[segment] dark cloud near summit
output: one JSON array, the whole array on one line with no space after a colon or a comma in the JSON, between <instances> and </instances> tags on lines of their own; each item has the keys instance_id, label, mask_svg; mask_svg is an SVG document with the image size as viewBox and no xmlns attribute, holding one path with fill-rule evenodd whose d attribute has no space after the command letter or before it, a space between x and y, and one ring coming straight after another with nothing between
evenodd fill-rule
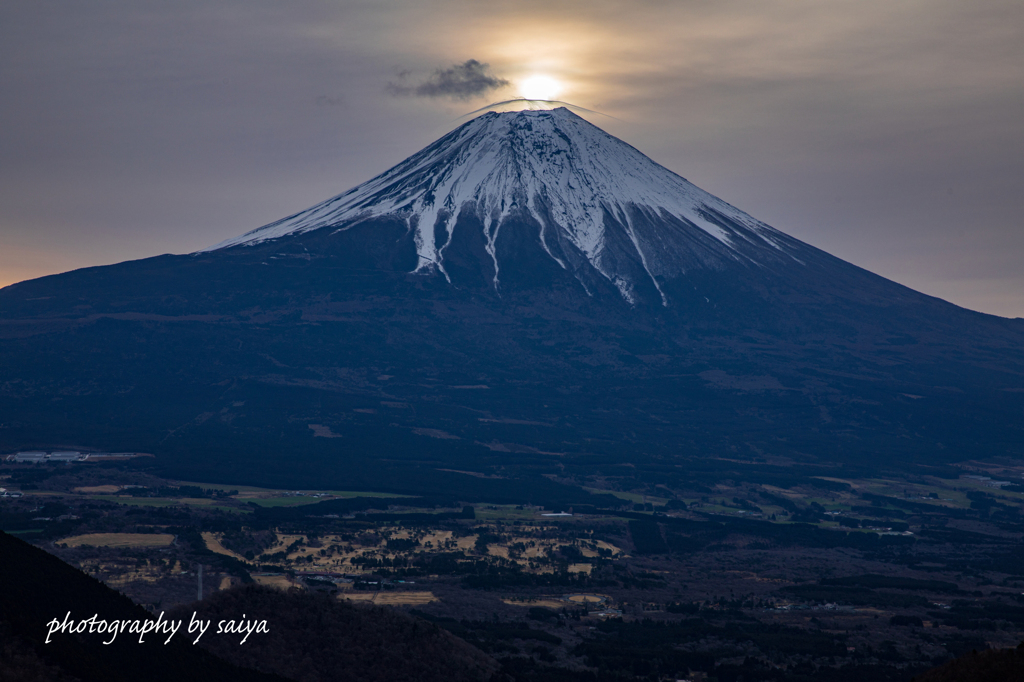
<instances>
[{"instance_id":1,"label":"dark cloud near summit","mask_svg":"<svg viewBox=\"0 0 1024 682\"><path fill-rule=\"evenodd\" d=\"M457 100L466 100L510 84L508 80L496 76L490 73L488 64L471 59L461 64L457 64L445 69L437 69L427 80L415 85L409 85L402 83L389 83L387 89L391 94L399 96L411 96L435 98L449 98ZM404 79L408 74L404 73L399 76Z\"/></svg>"}]
</instances>

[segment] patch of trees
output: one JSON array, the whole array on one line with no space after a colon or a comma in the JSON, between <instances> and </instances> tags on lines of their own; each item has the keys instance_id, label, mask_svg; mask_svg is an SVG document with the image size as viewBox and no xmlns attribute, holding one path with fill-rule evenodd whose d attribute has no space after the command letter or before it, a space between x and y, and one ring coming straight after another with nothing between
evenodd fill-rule
<instances>
[{"instance_id":1,"label":"patch of trees","mask_svg":"<svg viewBox=\"0 0 1024 682\"><path fill-rule=\"evenodd\" d=\"M967 518L966 510L907 500L865 492L860 497L872 503L872 506L891 506L917 513L922 513L946 516L952 518Z\"/></svg>"},{"instance_id":2,"label":"patch of trees","mask_svg":"<svg viewBox=\"0 0 1024 682\"><path fill-rule=\"evenodd\" d=\"M931 591L931 592L952 594L962 592L955 583L936 580L928 580L896 576L886 576L874 574L863 575L824 579L820 581L820 585L839 586L857 586L875 589L882 588Z\"/></svg>"},{"instance_id":3,"label":"patch of trees","mask_svg":"<svg viewBox=\"0 0 1024 682\"><path fill-rule=\"evenodd\" d=\"M982 680L1017 680L1024 679L1024 642L1014 649L991 650L985 651L983 643L965 655L915 677L915 682L976 682Z\"/></svg>"},{"instance_id":4,"label":"patch of trees","mask_svg":"<svg viewBox=\"0 0 1024 682\"><path fill-rule=\"evenodd\" d=\"M778 524L760 520L714 516L708 516L707 523L697 523L679 519L659 518L659 522L664 524L667 544L674 552L687 553L701 550L723 541L732 533L760 538L778 546L798 546L820 548L848 547L861 550L873 550L883 546L909 545L915 541L912 537L892 536L881 537L875 533L829 530L805 523Z\"/></svg>"},{"instance_id":5,"label":"patch of trees","mask_svg":"<svg viewBox=\"0 0 1024 682\"><path fill-rule=\"evenodd\" d=\"M243 583L252 583L253 580L249 572L251 567L245 562L230 556L214 552L206 547L206 543L198 529L193 526L180 526L176 527L170 527L165 531L176 535L180 543L188 548L189 554L196 558L204 565L218 567L228 573L241 579Z\"/></svg>"},{"instance_id":6,"label":"patch of trees","mask_svg":"<svg viewBox=\"0 0 1024 682\"><path fill-rule=\"evenodd\" d=\"M932 612L930 616L941 621L945 624L953 626L963 630L992 630L999 629L1000 625L1008 623L1017 628L1024 626L1024 607L1016 606L995 600L977 601L955 600L949 610Z\"/></svg>"},{"instance_id":7,"label":"patch of trees","mask_svg":"<svg viewBox=\"0 0 1024 682\"><path fill-rule=\"evenodd\" d=\"M674 602L666 605L666 612L675 614L696 615L700 610L700 604L696 602L686 602L684 603Z\"/></svg>"},{"instance_id":8,"label":"patch of trees","mask_svg":"<svg viewBox=\"0 0 1024 682\"><path fill-rule=\"evenodd\" d=\"M881 502L874 506L855 505L851 507L851 512L875 518L883 518L887 519L892 518L902 519L907 517L906 512L894 509L888 509L881 506Z\"/></svg>"},{"instance_id":9,"label":"patch of trees","mask_svg":"<svg viewBox=\"0 0 1024 682\"><path fill-rule=\"evenodd\" d=\"M479 562L478 571L464 576L462 580L463 586L473 589L482 589L486 590L501 589L512 587L554 587L576 589L583 589L604 583L595 582L585 573L570 573L566 571L560 571L538 574L525 572L514 567L505 567Z\"/></svg>"},{"instance_id":10,"label":"patch of trees","mask_svg":"<svg viewBox=\"0 0 1024 682\"><path fill-rule=\"evenodd\" d=\"M55 475L57 472L53 465L48 465L33 465L29 468L16 468L9 471L7 483L12 484L22 490L35 490L39 489L39 484Z\"/></svg>"},{"instance_id":11,"label":"patch of trees","mask_svg":"<svg viewBox=\"0 0 1024 682\"><path fill-rule=\"evenodd\" d=\"M502 640L510 640L537 641L557 645L562 643L562 638L543 630L533 628L526 622L481 621L477 620L458 620L448 617L437 617L414 609L413 613L441 627L486 651L495 649L494 644ZM507 647L497 647L497 651L508 650Z\"/></svg>"},{"instance_id":12,"label":"patch of trees","mask_svg":"<svg viewBox=\"0 0 1024 682\"><path fill-rule=\"evenodd\" d=\"M922 596L878 591L863 587L855 586L818 585L800 585L783 587L779 591L806 602L823 603L833 603L858 606L872 606L896 608L927 607L930 602Z\"/></svg>"},{"instance_id":13,"label":"patch of trees","mask_svg":"<svg viewBox=\"0 0 1024 682\"><path fill-rule=\"evenodd\" d=\"M268 530L262 530L251 532L247 532L240 529L233 529L224 533L221 541L224 547L244 556L251 561L275 544L277 538L276 534Z\"/></svg>"},{"instance_id":14,"label":"patch of trees","mask_svg":"<svg viewBox=\"0 0 1024 682\"><path fill-rule=\"evenodd\" d=\"M598 669L599 674L627 673L639 678L660 679L686 676L687 671L702 671L718 675L721 670L715 666L715 656L711 653L682 650L678 646L712 637L727 641L750 641L764 654L819 656L840 656L846 653L842 638L825 633L817 633L785 626L762 624L755 621L726 621L712 623L705 618L691 618L673 621L655 621L647 619L629 622L615 617L598 624L597 629L602 636L586 640L574 649L573 653L584 657L587 664ZM757 676L750 679L774 679Z\"/></svg>"},{"instance_id":15,"label":"patch of trees","mask_svg":"<svg viewBox=\"0 0 1024 682\"><path fill-rule=\"evenodd\" d=\"M921 537L956 545L998 545L1015 544L1015 541L1006 538L953 528L930 526L923 529L918 533Z\"/></svg>"},{"instance_id":16,"label":"patch of trees","mask_svg":"<svg viewBox=\"0 0 1024 682\"><path fill-rule=\"evenodd\" d=\"M527 614L527 619L543 622L557 622L559 619L559 613L556 611L548 608L536 606L534 607L530 607Z\"/></svg>"},{"instance_id":17,"label":"patch of trees","mask_svg":"<svg viewBox=\"0 0 1024 682\"><path fill-rule=\"evenodd\" d=\"M661 533L658 523L652 520L630 520L628 524L630 535L638 554L656 554L668 552L668 547Z\"/></svg>"}]
</instances>

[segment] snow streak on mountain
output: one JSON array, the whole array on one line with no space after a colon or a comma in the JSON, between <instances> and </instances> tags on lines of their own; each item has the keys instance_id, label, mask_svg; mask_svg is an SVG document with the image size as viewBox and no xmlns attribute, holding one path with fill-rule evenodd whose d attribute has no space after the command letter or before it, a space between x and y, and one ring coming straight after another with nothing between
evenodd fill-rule
<instances>
[{"instance_id":1,"label":"snow streak on mountain","mask_svg":"<svg viewBox=\"0 0 1024 682\"><path fill-rule=\"evenodd\" d=\"M762 265L783 260L793 263L804 245L702 190L564 108L554 110L489 113L468 122L386 172L342 194L299 213L213 246L206 251L255 244L324 228L343 231L376 218L387 217L401 219L413 234L419 260L416 272L436 272L450 280L445 257L458 229L480 230L494 269L487 274L500 289L503 263L502 231L520 231L539 246L543 253L587 287L583 271L595 270L613 284L627 301L634 303L641 278L645 287L655 286L664 306L670 304L661 284L696 268L721 269L735 263Z\"/></svg>"}]
</instances>

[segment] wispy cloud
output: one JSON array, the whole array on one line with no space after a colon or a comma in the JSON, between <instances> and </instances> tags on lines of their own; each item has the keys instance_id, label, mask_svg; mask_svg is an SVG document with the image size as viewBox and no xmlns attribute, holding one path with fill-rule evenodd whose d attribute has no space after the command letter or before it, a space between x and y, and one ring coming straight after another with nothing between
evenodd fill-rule
<instances>
[{"instance_id":1,"label":"wispy cloud","mask_svg":"<svg viewBox=\"0 0 1024 682\"><path fill-rule=\"evenodd\" d=\"M397 96L410 96L436 98L447 98L455 100L467 100L508 85L510 81L491 74L489 65L470 58L466 62L443 69L438 69L426 80L416 84L406 83L410 72L405 72L399 75L400 83L388 83L387 91Z\"/></svg>"}]
</instances>

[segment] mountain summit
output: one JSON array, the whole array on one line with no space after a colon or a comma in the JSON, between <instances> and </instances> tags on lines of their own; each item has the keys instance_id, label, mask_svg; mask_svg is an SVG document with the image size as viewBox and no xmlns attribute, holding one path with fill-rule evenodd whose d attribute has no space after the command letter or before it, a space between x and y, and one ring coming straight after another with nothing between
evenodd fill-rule
<instances>
[{"instance_id":1,"label":"mountain summit","mask_svg":"<svg viewBox=\"0 0 1024 682\"><path fill-rule=\"evenodd\" d=\"M490 262L480 263L495 289L500 291L503 278L526 249L573 276L588 291L596 276L614 285L628 302L636 303L652 286L663 306L670 302L660 284L695 268L720 269L733 262L761 263L797 260L799 243L699 188L563 107L554 110L489 113L470 121L384 173L344 193L301 212L216 245L208 250L255 244L325 228L344 230L382 217L402 222L413 237L417 257L416 272L437 272L452 283L451 263L460 268L459 247L482 246Z\"/></svg>"}]
</instances>

